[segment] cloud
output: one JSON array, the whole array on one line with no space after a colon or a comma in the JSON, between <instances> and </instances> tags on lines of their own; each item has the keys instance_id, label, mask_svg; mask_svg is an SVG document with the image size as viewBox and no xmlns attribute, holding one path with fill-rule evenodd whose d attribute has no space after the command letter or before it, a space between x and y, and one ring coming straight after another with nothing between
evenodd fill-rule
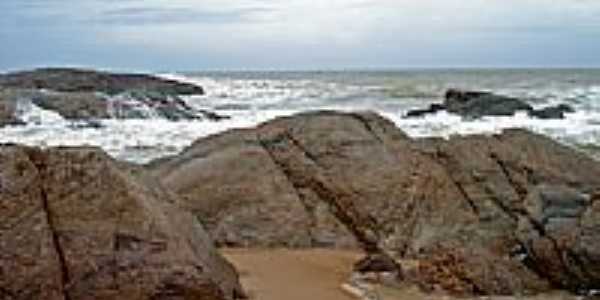
<instances>
[{"instance_id":1,"label":"cloud","mask_svg":"<svg viewBox=\"0 0 600 300\"><path fill-rule=\"evenodd\" d=\"M150 65L204 66L215 67L324 66L371 65L394 66L402 65L523 64L528 61L537 64L551 64L559 59L569 62L594 63L593 53L600 48L595 40L600 34L600 1L592 0L333 0L324 1L302 0L86 0L1 0L0 5L0 39L15 46L0 51L12 51L4 57L19 57L18 48L30 48L41 61L46 56L50 62L57 52L85 61L112 61L127 62L126 55L141 57ZM44 46L24 37L39 37L45 41ZM0 67L7 64L0 56Z\"/></svg>"}]
</instances>

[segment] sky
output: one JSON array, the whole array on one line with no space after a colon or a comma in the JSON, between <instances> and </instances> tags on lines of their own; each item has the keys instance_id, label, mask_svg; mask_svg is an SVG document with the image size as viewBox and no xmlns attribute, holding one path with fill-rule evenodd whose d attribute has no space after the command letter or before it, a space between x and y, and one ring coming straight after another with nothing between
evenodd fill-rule
<instances>
[{"instance_id":1,"label":"sky","mask_svg":"<svg viewBox=\"0 0 600 300\"><path fill-rule=\"evenodd\" d=\"M479 67L600 67L600 0L594 0L65 0L0 0L0 71L47 66L80 66L124 70L159 71L293 69L448 68Z\"/></svg>"}]
</instances>

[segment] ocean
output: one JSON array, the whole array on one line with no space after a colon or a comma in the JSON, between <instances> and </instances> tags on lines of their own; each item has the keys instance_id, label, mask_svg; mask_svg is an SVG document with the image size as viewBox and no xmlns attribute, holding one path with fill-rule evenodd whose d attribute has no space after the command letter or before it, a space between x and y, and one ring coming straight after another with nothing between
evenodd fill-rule
<instances>
[{"instance_id":1,"label":"ocean","mask_svg":"<svg viewBox=\"0 0 600 300\"><path fill-rule=\"evenodd\" d=\"M390 119L412 137L449 137L458 135L498 133L507 128L524 128L543 134L600 158L600 69L578 70L563 69L559 70L487 70L474 70L344 71L286 72L281 71L267 72L197 72L156 74L163 77L199 84L205 88L206 95L184 97L189 105L201 109L206 109L232 117L228 120L217 121L170 121L158 118L149 113L147 118L130 120L116 119L100 120L101 128L81 128L74 126L57 114L32 105L22 112L22 118L28 125L0 128L0 141L42 146L99 146L118 159L141 163L177 153L197 139L234 128L250 127L274 118L308 110L331 109L346 111L367 110L375 111ZM537 108L564 103L573 106L576 111L559 120L543 120L532 118L523 113L508 117L487 117L480 119L468 119L442 112L422 118L404 118L409 109L424 108L432 103L443 101L443 93L450 88L481 90L524 99Z\"/></svg>"}]
</instances>

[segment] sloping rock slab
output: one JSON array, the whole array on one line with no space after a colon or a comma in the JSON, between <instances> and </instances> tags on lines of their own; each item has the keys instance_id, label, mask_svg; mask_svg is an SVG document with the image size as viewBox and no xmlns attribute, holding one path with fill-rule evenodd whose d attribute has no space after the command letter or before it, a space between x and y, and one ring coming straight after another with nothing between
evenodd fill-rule
<instances>
[{"instance_id":1,"label":"sloping rock slab","mask_svg":"<svg viewBox=\"0 0 600 300\"><path fill-rule=\"evenodd\" d=\"M228 236L232 244L252 246L314 246L320 243L291 243L289 241L314 240L315 232L330 232L329 245L339 245L351 235L366 252L385 258L416 260L419 266L416 273L405 276L406 280L414 280L426 290L442 288L457 294L505 295L535 293L557 288L579 291L594 289L599 287L597 245L591 241L598 232L595 221L596 203L591 196L600 184L600 164L588 157L542 136L521 130L508 130L502 135L459 137L451 139L410 139L391 122L373 113L346 113L319 111L276 119L252 129L230 132L198 141L179 156L158 161L148 166L163 184L174 189L202 220L210 220L208 227L213 237ZM561 202L572 202L565 210L536 217L538 194L559 196ZM535 218L547 219L553 231L536 226ZM318 214L337 224L316 222L314 207L321 207ZM564 186L569 192L547 190L549 186ZM542 252L549 245L557 241L557 250ZM562 280L573 273L575 280ZM562 217L572 218L563 223Z\"/></svg>"},{"instance_id":2,"label":"sloping rock slab","mask_svg":"<svg viewBox=\"0 0 600 300\"><path fill-rule=\"evenodd\" d=\"M41 150L16 146L0 146L0 214L3 220L0 226L0 298L6 299L234 299L242 294L236 272L223 258L216 253L209 238L194 217L178 208L178 199L155 184L151 185L133 176L99 150L82 148Z\"/></svg>"}]
</instances>

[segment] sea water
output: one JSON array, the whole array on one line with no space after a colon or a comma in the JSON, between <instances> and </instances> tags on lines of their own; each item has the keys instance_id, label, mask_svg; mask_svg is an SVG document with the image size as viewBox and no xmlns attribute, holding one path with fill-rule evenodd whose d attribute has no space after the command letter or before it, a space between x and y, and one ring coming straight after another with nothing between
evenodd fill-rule
<instances>
[{"instance_id":1,"label":"sea water","mask_svg":"<svg viewBox=\"0 0 600 300\"><path fill-rule=\"evenodd\" d=\"M410 136L417 137L435 136L448 138L453 135L482 134L498 133L507 128L525 128L551 137L600 158L600 70L563 70L416 70L394 71L246 72L202 72L157 74L163 77L197 84L205 87L206 95L184 97L188 104L199 109L207 109L232 118L220 121L171 121L154 117L149 112L147 118L126 120L117 118L100 120L101 127L74 126L53 112L46 111L29 103L19 104L19 113L27 125L0 128L0 141L42 146L73 145L99 146L118 159L141 163L178 152L198 138L236 128L250 127L274 118L308 110L331 109L346 111L367 110L375 111L390 119ZM564 103L573 106L576 111L559 120L543 120L532 118L521 112L509 117L486 117L479 119L466 119L442 111L422 118L404 118L408 110L425 107L432 103L443 101L443 94L447 88L482 90L523 99L537 108Z\"/></svg>"}]
</instances>

